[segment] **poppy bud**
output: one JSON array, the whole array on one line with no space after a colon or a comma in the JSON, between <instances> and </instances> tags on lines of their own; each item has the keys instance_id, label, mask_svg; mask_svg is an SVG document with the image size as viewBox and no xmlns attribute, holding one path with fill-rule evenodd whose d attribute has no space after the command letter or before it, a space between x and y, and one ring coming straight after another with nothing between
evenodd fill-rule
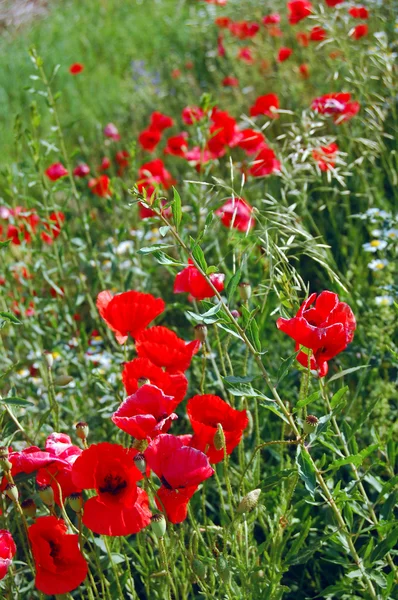
<instances>
[{"instance_id":1,"label":"poppy bud","mask_svg":"<svg viewBox=\"0 0 398 600\"><path fill-rule=\"evenodd\" d=\"M76 493L72 493L68 498L68 501L71 508L74 512L80 514L83 506L83 500L82 493L78 492L74 492Z\"/></svg>"},{"instance_id":2,"label":"poppy bud","mask_svg":"<svg viewBox=\"0 0 398 600\"><path fill-rule=\"evenodd\" d=\"M17 488L15 484L10 483L6 485L5 492L5 493L9 499L13 501L14 502L18 502L19 497L19 493Z\"/></svg>"},{"instance_id":3,"label":"poppy bud","mask_svg":"<svg viewBox=\"0 0 398 600\"><path fill-rule=\"evenodd\" d=\"M196 340L198 340L203 343L206 340L208 331L207 326L203 324L199 324L195 326L194 331L194 336Z\"/></svg>"},{"instance_id":4,"label":"poppy bud","mask_svg":"<svg viewBox=\"0 0 398 600\"><path fill-rule=\"evenodd\" d=\"M204 579L206 576L206 570L207 572L206 566L203 562L196 558L194 558L192 562L192 569L195 575L200 579Z\"/></svg>"},{"instance_id":5,"label":"poppy bud","mask_svg":"<svg viewBox=\"0 0 398 600\"><path fill-rule=\"evenodd\" d=\"M214 446L217 451L221 450L226 447L225 446L225 437L223 429L221 424L219 422L217 425L217 430L214 436L213 441Z\"/></svg>"},{"instance_id":6,"label":"poppy bud","mask_svg":"<svg viewBox=\"0 0 398 600\"><path fill-rule=\"evenodd\" d=\"M68 375L60 375L54 378L54 384L61 387L65 387L66 386L73 381L73 377L72 377Z\"/></svg>"},{"instance_id":7,"label":"poppy bud","mask_svg":"<svg viewBox=\"0 0 398 600\"><path fill-rule=\"evenodd\" d=\"M33 499L29 498L28 498L21 503L21 507L25 516L33 518L35 518L36 514L36 510L37 508L35 503Z\"/></svg>"},{"instance_id":8,"label":"poppy bud","mask_svg":"<svg viewBox=\"0 0 398 600\"><path fill-rule=\"evenodd\" d=\"M305 434L309 434L314 432L316 430L319 421L317 417L312 415L308 415L305 420L303 427L303 430Z\"/></svg>"},{"instance_id":9,"label":"poppy bud","mask_svg":"<svg viewBox=\"0 0 398 600\"><path fill-rule=\"evenodd\" d=\"M239 311L238 311L235 309L231 311L231 315L236 319L240 318L241 315L240 315Z\"/></svg>"},{"instance_id":10,"label":"poppy bud","mask_svg":"<svg viewBox=\"0 0 398 600\"><path fill-rule=\"evenodd\" d=\"M139 452L138 454L134 456L134 463L135 465L142 474L145 474L146 470L146 462L145 457L143 453Z\"/></svg>"},{"instance_id":11,"label":"poppy bud","mask_svg":"<svg viewBox=\"0 0 398 600\"><path fill-rule=\"evenodd\" d=\"M51 507L54 505L54 493L52 487L49 485L43 485L38 488L38 492L39 496L42 501L46 506Z\"/></svg>"},{"instance_id":12,"label":"poppy bud","mask_svg":"<svg viewBox=\"0 0 398 600\"><path fill-rule=\"evenodd\" d=\"M258 501L261 491L261 489L255 489L247 494L241 501L236 511L240 514L252 511L257 505Z\"/></svg>"},{"instance_id":13,"label":"poppy bud","mask_svg":"<svg viewBox=\"0 0 398 600\"><path fill-rule=\"evenodd\" d=\"M166 524L166 520L163 514L162 513L158 513L151 516L151 526L154 533L158 539L160 539L164 537L166 530L167 525Z\"/></svg>"},{"instance_id":14,"label":"poppy bud","mask_svg":"<svg viewBox=\"0 0 398 600\"><path fill-rule=\"evenodd\" d=\"M243 301L247 301L250 299L252 291L250 283L246 282L241 282L239 285L239 290L240 296Z\"/></svg>"},{"instance_id":15,"label":"poppy bud","mask_svg":"<svg viewBox=\"0 0 398 600\"><path fill-rule=\"evenodd\" d=\"M85 422L78 422L75 426L76 430L76 434L78 438L84 441L87 439L89 432L89 427L87 423Z\"/></svg>"},{"instance_id":16,"label":"poppy bud","mask_svg":"<svg viewBox=\"0 0 398 600\"><path fill-rule=\"evenodd\" d=\"M0 446L0 468L2 468L4 472L8 472L10 471L12 467L12 463L8 460L9 452L8 453L8 448L4 446Z\"/></svg>"},{"instance_id":17,"label":"poppy bud","mask_svg":"<svg viewBox=\"0 0 398 600\"><path fill-rule=\"evenodd\" d=\"M228 563L226 559L221 555L217 558L217 571L221 578L224 583L229 583L230 581L231 575Z\"/></svg>"},{"instance_id":18,"label":"poppy bud","mask_svg":"<svg viewBox=\"0 0 398 600\"><path fill-rule=\"evenodd\" d=\"M46 362L49 369L51 369L53 365L54 361L54 358L51 352L46 351L42 354L44 354L44 358Z\"/></svg>"},{"instance_id":19,"label":"poppy bud","mask_svg":"<svg viewBox=\"0 0 398 600\"><path fill-rule=\"evenodd\" d=\"M143 439L144 440L135 439L131 447L139 451L139 453L141 453L145 451L148 445L148 444L147 440Z\"/></svg>"},{"instance_id":20,"label":"poppy bud","mask_svg":"<svg viewBox=\"0 0 398 600\"><path fill-rule=\"evenodd\" d=\"M142 386L150 384L150 380L149 379L144 377L140 377L138 380L138 387L142 387Z\"/></svg>"}]
</instances>

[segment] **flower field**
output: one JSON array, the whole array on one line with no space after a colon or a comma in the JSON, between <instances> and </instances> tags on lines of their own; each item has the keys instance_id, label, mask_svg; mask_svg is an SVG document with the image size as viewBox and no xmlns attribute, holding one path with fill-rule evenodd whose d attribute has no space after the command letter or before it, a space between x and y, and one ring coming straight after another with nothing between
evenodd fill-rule
<instances>
[{"instance_id":1,"label":"flower field","mask_svg":"<svg viewBox=\"0 0 398 600\"><path fill-rule=\"evenodd\" d=\"M6 599L154 600L223 599L227 600L398 599L397 454L398 307L397 8L393 1L295 0L273 4L252 0L67 0L38 5L35 19L0 29L2 68L0 75L2 165L0 171L0 470L0 597Z\"/></svg>"}]
</instances>

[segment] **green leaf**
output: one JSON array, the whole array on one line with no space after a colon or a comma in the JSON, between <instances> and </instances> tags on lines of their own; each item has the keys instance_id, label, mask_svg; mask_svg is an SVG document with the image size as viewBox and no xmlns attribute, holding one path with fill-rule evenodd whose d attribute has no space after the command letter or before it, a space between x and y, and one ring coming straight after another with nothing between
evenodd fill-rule
<instances>
[{"instance_id":1,"label":"green leaf","mask_svg":"<svg viewBox=\"0 0 398 600\"><path fill-rule=\"evenodd\" d=\"M239 267L236 272L234 274L230 279L226 287L226 293L228 301L229 302L231 302L232 297L233 298L240 280L241 276L241 270Z\"/></svg>"},{"instance_id":2,"label":"green leaf","mask_svg":"<svg viewBox=\"0 0 398 600\"><path fill-rule=\"evenodd\" d=\"M363 457L359 454L355 454L357 455L351 455L347 457L342 458L335 461L329 466L329 469L335 469L348 464L352 464L356 466L360 466L363 461Z\"/></svg>"},{"instance_id":3,"label":"green leaf","mask_svg":"<svg viewBox=\"0 0 398 600\"><path fill-rule=\"evenodd\" d=\"M296 459L296 463L298 470L299 475L303 482L307 490L310 494L313 500L315 498L316 480L316 475L314 467L310 458L306 450L303 449L301 445L298 445L297 450Z\"/></svg>"},{"instance_id":4,"label":"green leaf","mask_svg":"<svg viewBox=\"0 0 398 600\"><path fill-rule=\"evenodd\" d=\"M203 251L201 247L197 245L195 245L192 250L192 256L203 271L206 272L208 267L205 258Z\"/></svg>"},{"instance_id":5,"label":"green leaf","mask_svg":"<svg viewBox=\"0 0 398 600\"><path fill-rule=\"evenodd\" d=\"M372 552L370 556L370 563L374 563L375 561L379 560L385 556L389 551L397 545L398 541L398 525L388 534L386 538L377 545Z\"/></svg>"},{"instance_id":6,"label":"green leaf","mask_svg":"<svg viewBox=\"0 0 398 600\"><path fill-rule=\"evenodd\" d=\"M18 360L17 362L13 364L9 367L8 367L6 371L0 374L0 379L1 379L5 377L18 365Z\"/></svg>"},{"instance_id":7,"label":"green leaf","mask_svg":"<svg viewBox=\"0 0 398 600\"><path fill-rule=\"evenodd\" d=\"M297 356L298 352L295 352L294 354L289 357L284 361L283 362L278 371L277 376L277 380L275 388L284 378L285 378L295 360Z\"/></svg>"},{"instance_id":8,"label":"green leaf","mask_svg":"<svg viewBox=\"0 0 398 600\"><path fill-rule=\"evenodd\" d=\"M249 383L253 381L255 378L254 376L247 376L243 377L233 376L228 376L224 378L225 382L233 384L245 383Z\"/></svg>"},{"instance_id":9,"label":"green leaf","mask_svg":"<svg viewBox=\"0 0 398 600\"><path fill-rule=\"evenodd\" d=\"M12 312L6 311L0 311L0 319L3 319L4 323L8 322L12 323L16 325L21 325L22 323Z\"/></svg>"},{"instance_id":10,"label":"green leaf","mask_svg":"<svg viewBox=\"0 0 398 600\"><path fill-rule=\"evenodd\" d=\"M157 250L153 252L153 255L155 259L159 264L164 265L176 266L177 267L186 266L182 263L177 261L162 251Z\"/></svg>"},{"instance_id":11,"label":"green leaf","mask_svg":"<svg viewBox=\"0 0 398 600\"><path fill-rule=\"evenodd\" d=\"M160 227L159 228L159 232L162 237L163 237L167 234L170 229L170 226L168 225Z\"/></svg>"},{"instance_id":12,"label":"green leaf","mask_svg":"<svg viewBox=\"0 0 398 600\"><path fill-rule=\"evenodd\" d=\"M336 392L332 397L330 403L333 413L338 406L343 397L349 389L347 385Z\"/></svg>"},{"instance_id":13,"label":"green leaf","mask_svg":"<svg viewBox=\"0 0 398 600\"><path fill-rule=\"evenodd\" d=\"M7 239L9 240L1 241L0 242L0 248L5 248L9 246L11 242L11 239Z\"/></svg>"},{"instance_id":14,"label":"green leaf","mask_svg":"<svg viewBox=\"0 0 398 600\"><path fill-rule=\"evenodd\" d=\"M186 313L190 318L199 323L209 324L213 324L217 322L219 317L215 315L221 310L222 303L220 302L213 306L207 311L205 313L199 314L194 313L191 311L187 311Z\"/></svg>"},{"instance_id":15,"label":"green leaf","mask_svg":"<svg viewBox=\"0 0 398 600\"><path fill-rule=\"evenodd\" d=\"M250 331L250 337L253 344L257 352L261 352L261 343L259 335L259 329L257 323L255 319L252 319L249 327L248 334Z\"/></svg>"},{"instance_id":16,"label":"green leaf","mask_svg":"<svg viewBox=\"0 0 398 600\"><path fill-rule=\"evenodd\" d=\"M162 250L173 247L175 246L171 244L153 244L152 246L140 248L137 253L140 254L149 254Z\"/></svg>"},{"instance_id":17,"label":"green leaf","mask_svg":"<svg viewBox=\"0 0 398 600\"><path fill-rule=\"evenodd\" d=\"M331 382L341 378L348 374L352 373L361 369L368 368L371 366L369 365L363 365L344 370L330 377L328 381Z\"/></svg>"},{"instance_id":18,"label":"green leaf","mask_svg":"<svg viewBox=\"0 0 398 600\"><path fill-rule=\"evenodd\" d=\"M319 391L317 391L312 394L306 398L302 399L298 401L294 410L295 413L297 409L298 409L308 405L316 400L320 397L320 395Z\"/></svg>"},{"instance_id":19,"label":"green leaf","mask_svg":"<svg viewBox=\"0 0 398 600\"><path fill-rule=\"evenodd\" d=\"M31 401L26 400L22 398L14 396L10 396L10 397L1 398L0 402L3 404L17 406L31 406L35 404Z\"/></svg>"},{"instance_id":20,"label":"green leaf","mask_svg":"<svg viewBox=\"0 0 398 600\"><path fill-rule=\"evenodd\" d=\"M172 212L174 220L176 230L178 231L181 222L182 216L182 207L181 198L177 190L176 190L173 185L173 195Z\"/></svg>"},{"instance_id":21,"label":"green leaf","mask_svg":"<svg viewBox=\"0 0 398 600\"><path fill-rule=\"evenodd\" d=\"M274 400L264 397L266 396L261 396L260 407L267 408L265 409L269 410L275 414L284 421L289 424L289 420L288 420Z\"/></svg>"}]
</instances>

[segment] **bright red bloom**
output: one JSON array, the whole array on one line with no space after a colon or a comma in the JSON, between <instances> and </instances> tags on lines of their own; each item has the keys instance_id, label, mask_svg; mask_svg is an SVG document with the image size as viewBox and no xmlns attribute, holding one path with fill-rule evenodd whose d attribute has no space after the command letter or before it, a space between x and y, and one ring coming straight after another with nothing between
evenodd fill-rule
<instances>
[{"instance_id":1,"label":"bright red bloom","mask_svg":"<svg viewBox=\"0 0 398 600\"><path fill-rule=\"evenodd\" d=\"M255 177L262 177L267 176L276 172L280 171L281 163L276 157L275 153L271 148L265 147L259 153L254 160L249 170L249 174Z\"/></svg>"},{"instance_id":2,"label":"bright red bloom","mask_svg":"<svg viewBox=\"0 0 398 600\"><path fill-rule=\"evenodd\" d=\"M134 394L139 388L139 380L149 380L149 383L159 388L168 396L173 396L177 404L181 402L185 396L188 388L188 382L183 373L170 374L164 371L146 358L135 358L134 360L124 363L124 368L122 374L122 378L127 394Z\"/></svg>"},{"instance_id":3,"label":"bright red bloom","mask_svg":"<svg viewBox=\"0 0 398 600\"><path fill-rule=\"evenodd\" d=\"M316 26L311 29L309 37L310 42L311 41L322 41L326 39L327 35L327 34L326 30L321 27L317 26Z\"/></svg>"},{"instance_id":4,"label":"bright red bloom","mask_svg":"<svg viewBox=\"0 0 398 600\"><path fill-rule=\"evenodd\" d=\"M250 109L250 116L254 117L261 115L265 115L271 118L278 118L278 115L275 109L279 109L279 100L277 95L272 93L258 97L253 105Z\"/></svg>"},{"instance_id":5,"label":"bright red bloom","mask_svg":"<svg viewBox=\"0 0 398 600\"><path fill-rule=\"evenodd\" d=\"M195 106L188 106L183 109L181 117L185 124L191 125L199 121L203 118L205 114L203 110L199 107Z\"/></svg>"},{"instance_id":6,"label":"bright red bloom","mask_svg":"<svg viewBox=\"0 0 398 600\"><path fill-rule=\"evenodd\" d=\"M29 244L32 240L32 235L36 233L40 221L39 217L34 209L28 209L21 206L18 206L13 209L8 209L5 207L1 207L1 212L0 217L7 220L13 220L15 224L9 223L6 230L5 238L11 240L14 245L20 245L22 240ZM4 230L0 225L0 236Z\"/></svg>"},{"instance_id":7,"label":"bright red bloom","mask_svg":"<svg viewBox=\"0 0 398 600\"><path fill-rule=\"evenodd\" d=\"M118 172L119 176L123 175L124 170L129 166L129 161L130 155L128 151L126 150L122 150L117 152L115 156L115 160L119 167Z\"/></svg>"},{"instance_id":8,"label":"bright red bloom","mask_svg":"<svg viewBox=\"0 0 398 600\"><path fill-rule=\"evenodd\" d=\"M109 158L107 157L103 157L100 165L98 169L98 170L103 171L104 171L108 170L111 166L111 162Z\"/></svg>"},{"instance_id":9,"label":"bright red bloom","mask_svg":"<svg viewBox=\"0 0 398 600\"><path fill-rule=\"evenodd\" d=\"M230 76L226 76L222 81L222 85L225 87L238 87L239 85L239 81L236 77Z\"/></svg>"},{"instance_id":10,"label":"bright red bloom","mask_svg":"<svg viewBox=\"0 0 398 600\"><path fill-rule=\"evenodd\" d=\"M162 133L166 128L172 127L174 123L172 118L160 112L156 111L152 113L150 123L150 129L154 129Z\"/></svg>"},{"instance_id":11,"label":"bright red bloom","mask_svg":"<svg viewBox=\"0 0 398 600\"><path fill-rule=\"evenodd\" d=\"M312 151L312 157L317 163L321 171L325 171L329 170L335 166L335 159L339 149L336 143L332 143L327 146L323 146Z\"/></svg>"},{"instance_id":12,"label":"bright red bloom","mask_svg":"<svg viewBox=\"0 0 398 600\"><path fill-rule=\"evenodd\" d=\"M289 11L289 23L293 25L308 17L311 13L312 8L312 4L307 0L292 0L294 1L288 2L287 6Z\"/></svg>"},{"instance_id":13,"label":"bright red bloom","mask_svg":"<svg viewBox=\"0 0 398 600\"><path fill-rule=\"evenodd\" d=\"M294 51L290 48L286 47L281 47L278 53L277 61L279 62L283 62L287 60L291 55L293 52Z\"/></svg>"},{"instance_id":14,"label":"bright red bloom","mask_svg":"<svg viewBox=\"0 0 398 600\"><path fill-rule=\"evenodd\" d=\"M89 188L93 194L103 198L110 198L110 178L106 175L101 175L97 178L93 178L89 180L88 185Z\"/></svg>"},{"instance_id":15,"label":"bright red bloom","mask_svg":"<svg viewBox=\"0 0 398 600\"><path fill-rule=\"evenodd\" d=\"M193 355L197 353L201 343L197 340L187 343L178 337L174 332L163 326L155 326L142 332L136 340L136 350L139 357L147 358L154 364L159 367L164 367L168 373L173 373L184 372L189 368Z\"/></svg>"},{"instance_id":16,"label":"bright red bloom","mask_svg":"<svg viewBox=\"0 0 398 600\"><path fill-rule=\"evenodd\" d=\"M120 536L136 533L148 525L151 516L146 492L137 487L137 481L141 479L142 475L135 465L133 459L137 452L132 449L126 449L119 445L105 442L98 444L94 444L84 451L74 464L72 472L72 477L75 485L83 489L95 489L98 495L87 500L84 506L83 523L95 533L112 536Z\"/></svg>"},{"instance_id":17,"label":"bright red bloom","mask_svg":"<svg viewBox=\"0 0 398 600\"><path fill-rule=\"evenodd\" d=\"M368 34L368 25L366 24L358 24L353 30L351 34L352 37L356 40L360 39Z\"/></svg>"},{"instance_id":18,"label":"bright red bloom","mask_svg":"<svg viewBox=\"0 0 398 600\"><path fill-rule=\"evenodd\" d=\"M173 421L179 417L173 412L178 404L172 396L165 395L163 391L154 385L149 384L145 384L138 389L135 393L127 398L112 416L113 423L123 431L136 438L141 440L146 439L151 439L162 433L167 433Z\"/></svg>"},{"instance_id":19,"label":"bright red bloom","mask_svg":"<svg viewBox=\"0 0 398 600\"><path fill-rule=\"evenodd\" d=\"M38 517L34 524L29 527L28 533L36 568L36 575L35 584L37 589L47 595L59 595L68 593L78 587L87 576L88 566L78 546L78 535L68 533L64 521L54 516Z\"/></svg>"},{"instance_id":20,"label":"bright red bloom","mask_svg":"<svg viewBox=\"0 0 398 600\"><path fill-rule=\"evenodd\" d=\"M83 178L87 176L90 172L90 168L87 164L83 163L80 163L80 164L76 166L72 174L76 177Z\"/></svg>"},{"instance_id":21,"label":"bright red bloom","mask_svg":"<svg viewBox=\"0 0 398 600\"><path fill-rule=\"evenodd\" d=\"M252 54L252 52L251 48L247 47L242 47L244 48L240 48L237 55L237 59L242 61L249 65L254 64L255 60Z\"/></svg>"},{"instance_id":22,"label":"bright red bloom","mask_svg":"<svg viewBox=\"0 0 398 600\"><path fill-rule=\"evenodd\" d=\"M340 124L351 119L353 117L360 111L360 104L357 102L351 102L351 94L347 93L331 93L314 99L310 107L316 112L320 114L332 115L333 119L336 124Z\"/></svg>"},{"instance_id":23,"label":"bright red bloom","mask_svg":"<svg viewBox=\"0 0 398 600\"><path fill-rule=\"evenodd\" d=\"M62 226L65 220L65 216L63 212L57 211L59 212L54 212L49 215L49 223L44 223L44 227L47 231L41 233L41 237L44 242L48 244L52 244L56 238L60 235Z\"/></svg>"},{"instance_id":24,"label":"bright red bloom","mask_svg":"<svg viewBox=\"0 0 398 600\"><path fill-rule=\"evenodd\" d=\"M21 473L30 474L40 469L48 466L54 463L59 464L61 467L66 464L66 461L57 457L47 451L44 451L34 445L19 452L10 452L8 458L12 465L11 473L14 480L18 481L18 475ZM4 491L5 487L8 483L5 477L4 477L1 484L1 491Z\"/></svg>"},{"instance_id":25,"label":"bright red bloom","mask_svg":"<svg viewBox=\"0 0 398 600\"><path fill-rule=\"evenodd\" d=\"M55 181L59 179L68 175L68 172L62 164L58 162L51 165L46 169L45 173L48 178L52 181Z\"/></svg>"},{"instance_id":26,"label":"bright red bloom","mask_svg":"<svg viewBox=\"0 0 398 600\"><path fill-rule=\"evenodd\" d=\"M6 576L9 567L16 552L16 546L11 534L8 530L1 529L0 532L0 580Z\"/></svg>"},{"instance_id":27,"label":"bright red bloom","mask_svg":"<svg viewBox=\"0 0 398 600\"><path fill-rule=\"evenodd\" d=\"M307 79L310 77L310 73L309 68L307 64L301 64L299 67L299 71L301 76L303 79Z\"/></svg>"},{"instance_id":28,"label":"bright red bloom","mask_svg":"<svg viewBox=\"0 0 398 600\"><path fill-rule=\"evenodd\" d=\"M149 128L139 134L138 140L140 144L143 149L149 152L153 152L157 146L161 139L161 134L160 130Z\"/></svg>"},{"instance_id":29,"label":"bright red bloom","mask_svg":"<svg viewBox=\"0 0 398 600\"><path fill-rule=\"evenodd\" d=\"M80 63L74 63L69 67L69 71L72 75L76 75L80 73L84 70L84 65Z\"/></svg>"},{"instance_id":30,"label":"bright red bloom","mask_svg":"<svg viewBox=\"0 0 398 600\"><path fill-rule=\"evenodd\" d=\"M264 134L253 129L245 129L240 131L240 139L236 145L241 148L249 155L259 152L260 149L266 145Z\"/></svg>"},{"instance_id":31,"label":"bright red bloom","mask_svg":"<svg viewBox=\"0 0 398 600\"><path fill-rule=\"evenodd\" d=\"M128 291L114 295L108 290L98 293L97 302L97 307L100 314L111 330L115 332L117 341L121 344L125 343L129 334L134 338L149 325L149 323L164 311L165 305L164 301L149 294L143 293L136 291Z\"/></svg>"},{"instance_id":32,"label":"bright red bloom","mask_svg":"<svg viewBox=\"0 0 398 600\"><path fill-rule=\"evenodd\" d=\"M228 28L231 22L231 20L229 17L223 16L225 17L217 17L214 22L216 26L223 29Z\"/></svg>"},{"instance_id":33,"label":"bright red bloom","mask_svg":"<svg viewBox=\"0 0 398 600\"><path fill-rule=\"evenodd\" d=\"M227 454L231 454L234 448L239 444L244 430L248 424L248 418L245 410L241 411L236 410L219 397L214 395L196 395L188 401L187 408L187 414L195 434L190 445L206 453L211 463L218 463L224 459L224 449L217 450L214 445L214 437L217 431L217 424L221 424L224 432Z\"/></svg>"},{"instance_id":34,"label":"bright red bloom","mask_svg":"<svg viewBox=\"0 0 398 600\"><path fill-rule=\"evenodd\" d=\"M163 161L160 159L156 159L142 165L139 169L139 179L137 186L140 193L141 193L145 190L149 198L154 194L157 187L161 187L167 190L175 183L175 181L169 171L165 167Z\"/></svg>"},{"instance_id":35,"label":"bright red bloom","mask_svg":"<svg viewBox=\"0 0 398 600\"><path fill-rule=\"evenodd\" d=\"M116 126L112 123L108 123L105 127L103 132L105 136L115 141L120 141L121 137Z\"/></svg>"},{"instance_id":36,"label":"bright red bloom","mask_svg":"<svg viewBox=\"0 0 398 600\"><path fill-rule=\"evenodd\" d=\"M203 481L212 476L214 472L205 454L198 450L184 445L184 440L167 434L163 434L154 439L149 445L144 454L149 466L159 478L162 484L157 495L160 501L156 498L157 505L160 509L165 508L169 520L173 523L179 523L187 517L187 507L189 500Z\"/></svg>"},{"instance_id":37,"label":"bright red bloom","mask_svg":"<svg viewBox=\"0 0 398 600\"><path fill-rule=\"evenodd\" d=\"M164 148L164 153L176 156L184 157L188 147L187 143L188 135L185 131L175 136L168 138L165 149Z\"/></svg>"},{"instance_id":38,"label":"bright red bloom","mask_svg":"<svg viewBox=\"0 0 398 600\"><path fill-rule=\"evenodd\" d=\"M243 21L239 22L231 22L228 27L232 35L242 40L254 37L258 32L260 27L258 23L252 22Z\"/></svg>"},{"instance_id":39,"label":"bright red bloom","mask_svg":"<svg viewBox=\"0 0 398 600\"><path fill-rule=\"evenodd\" d=\"M77 488L72 479L72 468L75 461L82 454L82 449L74 445L67 434L53 432L47 439L45 449L52 457L57 459L56 463L47 466L39 469L36 478L36 482L40 485L49 485L53 488L55 502L61 506L60 490L62 494L62 504L65 503L65 499L72 494L76 492L80 492L82 488Z\"/></svg>"},{"instance_id":40,"label":"bright red bloom","mask_svg":"<svg viewBox=\"0 0 398 600\"><path fill-rule=\"evenodd\" d=\"M301 346L312 351L310 358L310 369L318 371L320 377L324 377L328 371L328 361L344 350L353 339L356 326L355 317L350 307L345 302L339 302L338 295L328 291L323 291L318 297L314 292L301 306L295 318L287 319L281 318L277 319L277 327L296 341L296 352ZM300 364L307 368L309 357L305 352L300 351L297 358ZM310 306L315 303L314 307Z\"/></svg>"},{"instance_id":41,"label":"bright red bloom","mask_svg":"<svg viewBox=\"0 0 398 600\"><path fill-rule=\"evenodd\" d=\"M254 227L255 220L252 216L253 208L247 202L247 201L241 198L230 198L222 207L215 211L215 214L221 218L221 221L225 227L237 229L238 231L247 232Z\"/></svg>"},{"instance_id":42,"label":"bright red bloom","mask_svg":"<svg viewBox=\"0 0 398 600\"><path fill-rule=\"evenodd\" d=\"M240 136L236 121L227 111L221 111L216 108L214 108L211 115L211 119L213 124L210 128L210 138L207 144L207 148L213 155L213 157L221 157L225 152L226 147L233 146L239 138Z\"/></svg>"},{"instance_id":43,"label":"bright red bloom","mask_svg":"<svg viewBox=\"0 0 398 600\"><path fill-rule=\"evenodd\" d=\"M353 18L360 19L368 19L369 17L369 13L368 11L365 7L361 6L359 7L354 7L350 8L348 12Z\"/></svg>"},{"instance_id":44,"label":"bright red bloom","mask_svg":"<svg viewBox=\"0 0 398 600\"><path fill-rule=\"evenodd\" d=\"M206 298L212 298L215 294L214 290L209 284L206 279L194 265L191 263L184 269L176 275L173 292L176 293L189 293L194 298L198 300L202 300ZM220 292L224 289L224 283L225 275L217 273L212 273L209 278L214 287Z\"/></svg>"},{"instance_id":45,"label":"bright red bloom","mask_svg":"<svg viewBox=\"0 0 398 600\"><path fill-rule=\"evenodd\" d=\"M263 17L262 21L264 25L276 25L280 23L281 18L279 13L272 13Z\"/></svg>"},{"instance_id":46,"label":"bright red bloom","mask_svg":"<svg viewBox=\"0 0 398 600\"><path fill-rule=\"evenodd\" d=\"M334 7L341 3L345 1L346 0L325 0L327 5L330 7Z\"/></svg>"}]
</instances>

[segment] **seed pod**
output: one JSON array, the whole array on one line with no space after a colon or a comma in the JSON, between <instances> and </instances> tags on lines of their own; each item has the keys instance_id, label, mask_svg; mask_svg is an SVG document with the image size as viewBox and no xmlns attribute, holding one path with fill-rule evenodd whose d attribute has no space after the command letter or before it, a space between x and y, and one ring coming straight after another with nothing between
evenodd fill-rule
<instances>
[{"instance_id":1,"label":"seed pod","mask_svg":"<svg viewBox=\"0 0 398 600\"><path fill-rule=\"evenodd\" d=\"M252 289L250 283L246 282L241 282L238 287L239 287L239 291L241 299L244 301L248 301L251 297Z\"/></svg>"},{"instance_id":2,"label":"seed pod","mask_svg":"<svg viewBox=\"0 0 398 600\"><path fill-rule=\"evenodd\" d=\"M39 496L42 501L46 506L51 507L54 505L54 493L52 487L49 485L43 485L38 488L38 492Z\"/></svg>"},{"instance_id":3,"label":"seed pod","mask_svg":"<svg viewBox=\"0 0 398 600\"><path fill-rule=\"evenodd\" d=\"M305 434L309 434L314 433L316 429L319 421L317 417L313 415L308 415L306 418L303 426L303 430Z\"/></svg>"},{"instance_id":4,"label":"seed pod","mask_svg":"<svg viewBox=\"0 0 398 600\"><path fill-rule=\"evenodd\" d=\"M27 499L26 499L21 503L21 507L25 516L33 518L35 518L37 509L36 504L33 499L29 498Z\"/></svg>"},{"instance_id":5,"label":"seed pod","mask_svg":"<svg viewBox=\"0 0 398 600\"><path fill-rule=\"evenodd\" d=\"M207 569L205 564L200 560L198 558L194 558L192 561L192 569L194 573L199 579L203 579L206 577L206 573Z\"/></svg>"},{"instance_id":6,"label":"seed pod","mask_svg":"<svg viewBox=\"0 0 398 600\"><path fill-rule=\"evenodd\" d=\"M166 532L167 524L166 525L166 520L163 514L162 513L158 513L151 516L151 524L152 530L158 539L159 539L163 538Z\"/></svg>"},{"instance_id":7,"label":"seed pod","mask_svg":"<svg viewBox=\"0 0 398 600\"><path fill-rule=\"evenodd\" d=\"M12 483L8 483L5 489L5 493L9 499L13 501L14 502L18 502L19 496L19 494L18 489L16 485Z\"/></svg>"},{"instance_id":8,"label":"seed pod","mask_svg":"<svg viewBox=\"0 0 398 600\"><path fill-rule=\"evenodd\" d=\"M236 511L240 514L249 512L257 506L259 497L262 489L255 489L247 494L241 501Z\"/></svg>"},{"instance_id":9,"label":"seed pod","mask_svg":"<svg viewBox=\"0 0 398 600\"><path fill-rule=\"evenodd\" d=\"M194 336L196 340L198 340L203 343L206 340L208 332L207 326L203 324L199 324L195 326L194 331Z\"/></svg>"},{"instance_id":10,"label":"seed pod","mask_svg":"<svg viewBox=\"0 0 398 600\"><path fill-rule=\"evenodd\" d=\"M81 511L83 507L83 500L82 493L78 492L74 492L76 493L72 493L68 498L68 501L70 506L72 510L78 514L82 512Z\"/></svg>"},{"instance_id":11,"label":"seed pod","mask_svg":"<svg viewBox=\"0 0 398 600\"><path fill-rule=\"evenodd\" d=\"M140 377L137 382L138 383L138 387L142 387L142 386L150 384L150 380L148 378L144 377Z\"/></svg>"},{"instance_id":12,"label":"seed pod","mask_svg":"<svg viewBox=\"0 0 398 600\"><path fill-rule=\"evenodd\" d=\"M146 461L145 457L143 453L139 452L139 453L135 455L133 460L135 465L142 474L145 474L146 470Z\"/></svg>"},{"instance_id":13,"label":"seed pod","mask_svg":"<svg viewBox=\"0 0 398 600\"><path fill-rule=\"evenodd\" d=\"M87 423L82 421L83 422L79 422L75 425L76 433L77 437L83 441L87 439L89 432L89 427Z\"/></svg>"},{"instance_id":14,"label":"seed pod","mask_svg":"<svg viewBox=\"0 0 398 600\"><path fill-rule=\"evenodd\" d=\"M217 425L217 430L214 436L213 440L214 446L217 451L221 450L226 447L225 446L225 437L222 425L219 422Z\"/></svg>"},{"instance_id":15,"label":"seed pod","mask_svg":"<svg viewBox=\"0 0 398 600\"><path fill-rule=\"evenodd\" d=\"M220 555L217 559L217 571L219 574L221 578L224 583L229 583L231 578L231 574L228 563L224 556Z\"/></svg>"},{"instance_id":16,"label":"seed pod","mask_svg":"<svg viewBox=\"0 0 398 600\"><path fill-rule=\"evenodd\" d=\"M8 447L2 446L0 448L0 468L5 472L9 472L12 468L12 463L8 460L9 454Z\"/></svg>"},{"instance_id":17,"label":"seed pod","mask_svg":"<svg viewBox=\"0 0 398 600\"><path fill-rule=\"evenodd\" d=\"M131 447L137 450L141 453L145 451L148 445L148 441L147 440L143 440L135 439Z\"/></svg>"},{"instance_id":18,"label":"seed pod","mask_svg":"<svg viewBox=\"0 0 398 600\"><path fill-rule=\"evenodd\" d=\"M60 375L56 377L55 376L54 383L57 386L64 387L66 386L73 381L73 377L72 377L68 375Z\"/></svg>"}]
</instances>

